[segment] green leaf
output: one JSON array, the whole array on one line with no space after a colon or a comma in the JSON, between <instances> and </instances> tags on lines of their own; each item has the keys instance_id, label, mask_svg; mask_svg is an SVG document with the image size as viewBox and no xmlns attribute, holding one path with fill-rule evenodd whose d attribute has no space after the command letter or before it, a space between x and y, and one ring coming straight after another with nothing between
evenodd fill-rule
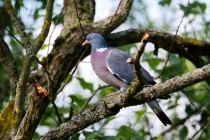
<instances>
[{"instance_id":1,"label":"green leaf","mask_svg":"<svg viewBox=\"0 0 210 140\"><path fill-rule=\"evenodd\" d=\"M166 6L171 4L171 0L162 0L158 3L162 6Z\"/></svg>"},{"instance_id":2,"label":"green leaf","mask_svg":"<svg viewBox=\"0 0 210 140\"><path fill-rule=\"evenodd\" d=\"M117 117L110 117L104 121L103 126L105 126L111 121L115 119Z\"/></svg>"},{"instance_id":3,"label":"green leaf","mask_svg":"<svg viewBox=\"0 0 210 140\"><path fill-rule=\"evenodd\" d=\"M195 1L191 3L188 5L188 7L182 4L179 4L180 8L184 13L185 11L185 16L188 16L190 14L194 15L203 14L205 12L206 8L206 4L205 3L197 2L199 1Z\"/></svg>"},{"instance_id":4,"label":"green leaf","mask_svg":"<svg viewBox=\"0 0 210 140\"><path fill-rule=\"evenodd\" d=\"M64 17L63 19L63 14L59 15L55 15L52 19L53 23L57 25L63 23L64 21L63 22ZM59 18L59 19L58 20L58 18Z\"/></svg>"},{"instance_id":5,"label":"green leaf","mask_svg":"<svg viewBox=\"0 0 210 140\"><path fill-rule=\"evenodd\" d=\"M39 134L36 132L35 132L33 136L33 140L39 140L40 138Z\"/></svg>"},{"instance_id":6,"label":"green leaf","mask_svg":"<svg viewBox=\"0 0 210 140\"><path fill-rule=\"evenodd\" d=\"M157 140L163 140L163 138L160 134L158 137L157 135Z\"/></svg>"},{"instance_id":7,"label":"green leaf","mask_svg":"<svg viewBox=\"0 0 210 140\"><path fill-rule=\"evenodd\" d=\"M47 44L43 44L41 48L40 49L40 50L44 50L48 45Z\"/></svg>"},{"instance_id":8,"label":"green leaf","mask_svg":"<svg viewBox=\"0 0 210 140\"><path fill-rule=\"evenodd\" d=\"M108 87L103 89L102 89L98 95L100 99L101 98L102 98L110 93L117 91L116 90L116 89L112 87Z\"/></svg>"},{"instance_id":9,"label":"green leaf","mask_svg":"<svg viewBox=\"0 0 210 140\"><path fill-rule=\"evenodd\" d=\"M182 126L184 127L180 130L180 139L184 139L182 140L186 139L188 132L188 130L186 126Z\"/></svg>"},{"instance_id":10,"label":"green leaf","mask_svg":"<svg viewBox=\"0 0 210 140\"><path fill-rule=\"evenodd\" d=\"M201 122L198 124L205 123L208 119L209 115L208 112L201 112L201 118L199 122Z\"/></svg>"},{"instance_id":11,"label":"green leaf","mask_svg":"<svg viewBox=\"0 0 210 140\"><path fill-rule=\"evenodd\" d=\"M87 89L91 91L92 93L93 91L93 84L85 81L83 78L79 77L77 77L77 79L80 83L81 86L85 89Z\"/></svg>"},{"instance_id":12,"label":"green leaf","mask_svg":"<svg viewBox=\"0 0 210 140\"><path fill-rule=\"evenodd\" d=\"M118 134L116 135L120 138L118 139L142 139L149 133L142 132L144 131L138 132L131 128L127 126L121 126L118 130Z\"/></svg>"},{"instance_id":13,"label":"green leaf","mask_svg":"<svg viewBox=\"0 0 210 140\"><path fill-rule=\"evenodd\" d=\"M151 56L153 56L153 52L152 51L150 52L146 52L144 53L141 61L146 62L147 62L152 69L156 71L156 67L160 64L165 61L166 60L164 60L160 58L155 58Z\"/></svg>"},{"instance_id":14,"label":"green leaf","mask_svg":"<svg viewBox=\"0 0 210 140\"><path fill-rule=\"evenodd\" d=\"M96 139L100 139L104 138L104 134L103 131L102 131L98 130L100 131L96 131L90 132L84 131L82 132L83 134L86 138L88 140Z\"/></svg>"},{"instance_id":15,"label":"green leaf","mask_svg":"<svg viewBox=\"0 0 210 140\"><path fill-rule=\"evenodd\" d=\"M39 9L36 9L34 13L33 17L35 20L39 18Z\"/></svg>"},{"instance_id":16,"label":"green leaf","mask_svg":"<svg viewBox=\"0 0 210 140\"><path fill-rule=\"evenodd\" d=\"M192 109L191 105L187 105L185 110L187 114L192 114L194 110Z\"/></svg>"},{"instance_id":17,"label":"green leaf","mask_svg":"<svg viewBox=\"0 0 210 140\"><path fill-rule=\"evenodd\" d=\"M177 102L176 104L169 105L167 109L170 110L168 109L173 109L177 106Z\"/></svg>"},{"instance_id":18,"label":"green leaf","mask_svg":"<svg viewBox=\"0 0 210 140\"><path fill-rule=\"evenodd\" d=\"M71 140L78 140L80 135L80 133L77 133L73 135L70 139Z\"/></svg>"},{"instance_id":19,"label":"green leaf","mask_svg":"<svg viewBox=\"0 0 210 140\"><path fill-rule=\"evenodd\" d=\"M159 58L152 58L148 60L148 63L152 69L155 69L160 63L164 62L164 60Z\"/></svg>"},{"instance_id":20,"label":"green leaf","mask_svg":"<svg viewBox=\"0 0 210 140\"><path fill-rule=\"evenodd\" d=\"M141 119L143 114L147 111L145 110L137 110L139 111L135 111L136 121L136 122L140 122Z\"/></svg>"},{"instance_id":21,"label":"green leaf","mask_svg":"<svg viewBox=\"0 0 210 140\"><path fill-rule=\"evenodd\" d=\"M78 94L74 94L76 95L70 95L69 97L73 100L73 104L72 107L74 111L78 112L82 109L81 108L84 104L86 99L82 96Z\"/></svg>"},{"instance_id":22,"label":"green leaf","mask_svg":"<svg viewBox=\"0 0 210 140\"><path fill-rule=\"evenodd\" d=\"M58 119L53 117L54 111L52 106L50 106L48 107L47 108L44 115L43 114L42 118L40 122L40 125L42 125L46 126L50 128L53 128L57 126L57 124L55 120Z\"/></svg>"},{"instance_id":23,"label":"green leaf","mask_svg":"<svg viewBox=\"0 0 210 140\"><path fill-rule=\"evenodd\" d=\"M73 94L75 95L69 95L69 97L73 100L72 109L76 112L82 111L81 110L81 109L86 101L87 99L82 96L83 95L77 94ZM90 108L91 106L91 104L87 104L85 108ZM63 109L64 111L66 110L64 109Z\"/></svg>"},{"instance_id":24,"label":"green leaf","mask_svg":"<svg viewBox=\"0 0 210 140\"><path fill-rule=\"evenodd\" d=\"M126 45L120 46L120 48L119 49L129 54L130 54L130 50L132 47L136 47L132 44L128 44L130 45Z\"/></svg>"}]
</instances>

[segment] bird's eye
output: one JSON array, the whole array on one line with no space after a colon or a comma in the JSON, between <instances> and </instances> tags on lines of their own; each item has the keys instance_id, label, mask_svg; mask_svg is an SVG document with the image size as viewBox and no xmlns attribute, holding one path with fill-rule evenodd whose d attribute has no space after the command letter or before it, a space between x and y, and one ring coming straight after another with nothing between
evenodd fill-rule
<instances>
[{"instance_id":1,"label":"bird's eye","mask_svg":"<svg viewBox=\"0 0 210 140\"><path fill-rule=\"evenodd\" d=\"M88 40L92 40L93 38L92 37Z\"/></svg>"}]
</instances>

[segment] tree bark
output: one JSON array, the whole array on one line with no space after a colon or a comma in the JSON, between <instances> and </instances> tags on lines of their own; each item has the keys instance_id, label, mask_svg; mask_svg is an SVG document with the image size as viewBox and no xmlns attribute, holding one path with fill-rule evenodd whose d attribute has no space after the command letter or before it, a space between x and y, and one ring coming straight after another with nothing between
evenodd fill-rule
<instances>
[{"instance_id":1,"label":"tree bark","mask_svg":"<svg viewBox=\"0 0 210 140\"><path fill-rule=\"evenodd\" d=\"M114 115L118 113L119 112L121 108L135 105L139 105L158 98L158 97L166 95L180 90L191 85L206 79L210 77L210 64L198 69L196 69L193 71L170 79L162 83L157 84L151 87L147 87L145 88L141 91L136 92L136 88L140 86L137 79L134 80L129 87L127 91L120 93L122 94L109 95L102 99L96 104L94 105L89 109L75 116L69 121L66 123L61 124L60 126L56 128L51 130L40 139L45 140L60 139L65 139L67 138L100 120Z\"/></svg>"},{"instance_id":2,"label":"tree bark","mask_svg":"<svg viewBox=\"0 0 210 140\"><path fill-rule=\"evenodd\" d=\"M27 107L22 109L22 107L19 109L23 112L20 121L20 125L17 125L17 133L14 134L16 139L31 139L49 103L53 101L59 93L57 92L60 86L66 77L80 61L90 53L90 49L87 50L83 47L81 45L84 40L84 36L92 32L98 32L105 36L107 41L110 46L116 46L139 42L145 32L150 34L149 41L155 44L156 47L162 48L168 51L174 35L165 32L148 29L133 29L111 34L111 32L123 23L128 17L133 1L134 0L121 0L118 7L114 13L108 17L98 22L93 22L95 11L95 0L89 0L83 1L81 0L64 0L64 26L60 36L56 39L51 52L42 62L44 66L48 65L47 69L52 80L49 98L40 99L35 93L33 85L33 77L37 79L38 83L43 87L48 87L48 76L43 68L39 69L35 74L30 74L30 68L34 58L25 64L27 68L20 77L24 77L29 82L21 83L25 85L20 89L16 88L16 96L18 94L23 97L27 92L26 100L21 98L18 106L23 102ZM149 88L145 88L141 91L137 93L136 90L139 86L137 82L134 82L129 89L123 94L107 97L103 99L90 109L72 118L72 120L59 126L42 137L44 139L66 138L88 126L106 117L114 115L123 107L145 103L145 102L163 95L168 94L197 82L209 78L209 65L196 70L192 73L171 79L164 83L158 84ZM194 63L197 67L201 67L206 64L202 60L202 56L210 57L209 49L210 47L210 43L208 42L187 38L177 37L171 52L176 53L187 58ZM9 133L12 131L12 126L16 123L14 101L19 99L12 96L0 115L0 124L8 124L6 125L2 125L0 131L0 139L7 139L12 138ZM52 1L48 0L49 4L46 13L45 22L43 25L42 31L33 44L32 43L33 49L27 54L36 56L35 55L43 43L48 33L50 24L49 24L52 14ZM5 0L5 6L10 10L7 10L22 39L23 45L26 49L30 48L31 44L26 35L22 24L16 16L9 0ZM11 60L9 65L3 62L8 69L13 65ZM21 78L17 75L12 78L21 82ZM201 74L195 78L194 78L189 74ZM12 75L16 72L11 72L8 70L8 74ZM23 111L27 110L25 114Z\"/></svg>"}]
</instances>

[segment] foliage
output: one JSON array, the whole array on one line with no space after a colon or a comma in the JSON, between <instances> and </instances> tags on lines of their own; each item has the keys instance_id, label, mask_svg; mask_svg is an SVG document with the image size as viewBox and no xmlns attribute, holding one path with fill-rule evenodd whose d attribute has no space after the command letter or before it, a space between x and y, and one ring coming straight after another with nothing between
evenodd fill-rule
<instances>
[{"instance_id":1,"label":"foliage","mask_svg":"<svg viewBox=\"0 0 210 140\"><path fill-rule=\"evenodd\" d=\"M157 120L146 108L135 110L132 120L136 122L129 121L125 124L120 125L114 128L115 134L108 134L107 126L111 126L114 121L116 121L118 116L108 118L72 136L71 139L78 139L82 137L86 139L107 139L111 140L138 139L151 138L155 137L158 139L184 139L192 137L193 134L197 132L199 128L203 126L209 118L210 110L210 90L209 85L205 82L201 82L172 95L170 100L161 102L167 109L174 124L172 130L166 134L160 135L169 128L158 127L163 130L158 130L158 135L147 128L159 128L154 126L152 121ZM207 20L206 9L210 7L210 6L203 2L193 1L188 6L184 3L175 2L170 0L159 0L156 6L160 9L172 11L168 14L173 14L176 12L185 12L185 16L186 22L182 24L180 33L186 37L196 37L200 39L210 40L209 34L210 30L209 24L210 20ZM68 86L77 89L76 91L68 94L65 98L65 102L63 106L58 106L58 110L63 122L67 121L74 115L80 113L81 109L98 85L99 81L89 82L79 74L74 80L71 80ZM166 29L169 31L176 31L177 25L171 25L172 21L181 20L181 17L178 18L164 19L158 22L152 18L147 9L151 6L146 1L140 0L134 3L133 9L125 25L132 27L138 27L162 29ZM27 35L34 40L36 34L35 32L37 28L41 28L39 22L43 20L43 12L46 6L47 1L38 0L31 3L25 0L16 0L14 2L15 10L26 26ZM181 56L170 54L169 61L157 81L160 82L175 76L188 72L195 68L193 64L188 60ZM163 68L166 58L165 52L158 51L163 57L153 55L153 50L147 48L142 57L141 63L147 64L147 70L152 71L155 75L159 75ZM7 32L4 29L4 36L9 45L15 61L17 65L19 73L22 70L24 50L20 44ZM46 126L49 128L53 128L59 125L56 114L52 105L49 105L39 125L42 126ZM85 106L86 109L105 96L109 93L115 91L113 87L108 87L97 92L93 99ZM0 94L3 94L3 90L9 81L8 76L0 64L0 90ZM62 6L57 1L55 9L58 8L60 11L54 11L53 16L53 23L57 25L62 25L62 17L58 20ZM11 20L7 19L5 27L16 37L19 39L18 33L13 26ZM9 97L10 89L4 94L4 98L0 98L0 110L2 110ZM206 139L210 137L210 133L209 129L203 129L199 135L201 139ZM122 46L120 49L128 53L132 52L136 44ZM201 25L199 29L193 28L191 29L187 28L188 25L194 28L194 24ZM37 62L30 68L34 70L38 69ZM36 132L34 135L34 139L38 139L40 134ZM44 44L41 50L47 50L48 45ZM174 127L185 119L185 117L189 117L181 124ZM0 10L3 10L2 4L0 1ZM25 13L24 11L28 10L29 8L31 12ZM210 58L204 58L204 60L208 62ZM77 81L76 87L73 86L75 81ZM198 22L198 19L203 19L202 22ZM197 110L202 113L193 113ZM144 17L146 18L137 19L137 17ZM99 128L95 127L99 124ZM178 3L179 7L175 6ZM166 13L160 13L164 15ZM139 128L138 125L142 125Z\"/></svg>"}]
</instances>

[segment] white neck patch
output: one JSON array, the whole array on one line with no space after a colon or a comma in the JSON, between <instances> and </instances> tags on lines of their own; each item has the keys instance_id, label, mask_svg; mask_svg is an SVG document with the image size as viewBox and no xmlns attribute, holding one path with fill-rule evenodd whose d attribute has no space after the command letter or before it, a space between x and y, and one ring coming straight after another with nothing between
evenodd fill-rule
<instances>
[{"instance_id":1,"label":"white neck patch","mask_svg":"<svg viewBox=\"0 0 210 140\"><path fill-rule=\"evenodd\" d=\"M96 49L96 52L103 52L108 48L99 48L101 49Z\"/></svg>"}]
</instances>

